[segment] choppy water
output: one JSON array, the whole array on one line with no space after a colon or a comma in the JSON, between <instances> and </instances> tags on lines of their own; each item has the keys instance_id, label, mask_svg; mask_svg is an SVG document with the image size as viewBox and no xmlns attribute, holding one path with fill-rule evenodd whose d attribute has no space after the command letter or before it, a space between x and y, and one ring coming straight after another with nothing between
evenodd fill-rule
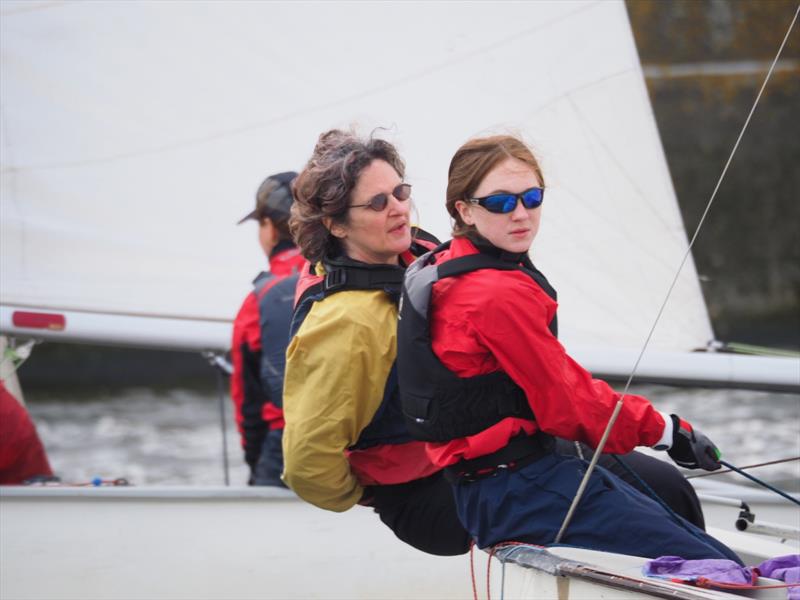
<instances>
[{"instance_id":1,"label":"choppy water","mask_svg":"<svg viewBox=\"0 0 800 600\"><path fill-rule=\"evenodd\" d=\"M135 484L203 485L224 483L219 401L216 392L181 389L152 390L138 387L113 392L70 395L34 390L25 393L28 407L35 420L55 471L66 482L86 482L97 476L107 479L124 477ZM722 449L725 460L735 465L742 466L800 455L800 395L731 390L714 390L660 386L640 386L631 392L647 395L661 411L678 413L702 429ZM245 485L247 474L231 413L230 400L226 398L227 442L231 485ZM759 477L794 491L800 490L800 460L753 471ZM723 475L733 481L742 481L739 475Z\"/></svg>"}]
</instances>

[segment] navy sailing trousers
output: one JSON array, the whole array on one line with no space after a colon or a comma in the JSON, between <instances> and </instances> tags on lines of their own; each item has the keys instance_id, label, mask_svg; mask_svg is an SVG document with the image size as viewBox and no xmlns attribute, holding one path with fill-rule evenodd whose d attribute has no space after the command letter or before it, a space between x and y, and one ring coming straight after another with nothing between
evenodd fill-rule
<instances>
[{"instance_id":1,"label":"navy sailing trousers","mask_svg":"<svg viewBox=\"0 0 800 600\"><path fill-rule=\"evenodd\" d=\"M268 430L264 439L260 456L252 475L252 485L263 486L286 487L281 478L283 467L282 438L283 429Z\"/></svg>"},{"instance_id":2,"label":"navy sailing trousers","mask_svg":"<svg viewBox=\"0 0 800 600\"><path fill-rule=\"evenodd\" d=\"M499 470L496 475L470 482L462 482L453 486L459 518L480 547L488 547L506 541L517 541L540 545L553 543L587 467L587 462L575 458L551 454L515 471ZM669 554L689 559L727 558L743 564L735 553L700 529L677 516L673 517L657 503L598 465L593 473L561 544L652 558Z\"/></svg>"},{"instance_id":3,"label":"navy sailing trousers","mask_svg":"<svg viewBox=\"0 0 800 600\"><path fill-rule=\"evenodd\" d=\"M441 471L428 477L401 484L373 486L369 487L373 497L373 506L383 523L391 529L399 539L422 551L435 555L448 556L460 555L469 551L471 539L458 518L450 484L445 480Z\"/></svg>"}]
</instances>

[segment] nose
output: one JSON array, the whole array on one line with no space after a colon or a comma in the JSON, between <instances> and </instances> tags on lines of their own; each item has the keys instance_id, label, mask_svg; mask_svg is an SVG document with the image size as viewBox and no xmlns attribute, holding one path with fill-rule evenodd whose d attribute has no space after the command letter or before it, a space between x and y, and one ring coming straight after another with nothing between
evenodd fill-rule
<instances>
[{"instance_id":1,"label":"nose","mask_svg":"<svg viewBox=\"0 0 800 600\"><path fill-rule=\"evenodd\" d=\"M529 218L528 211L524 206L521 200L518 198L514 209L511 213L512 220L523 220Z\"/></svg>"},{"instance_id":2,"label":"nose","mask_svg":"<svg viewBox=\"0 0 800 600\"><path fill-rule=\"evenodd\" d=\"M403 215L409 213L410 207L412 201L410 198L406 200L399 200L394 196L390 194L389 199L388 210L390 214L395 215Z\"/></svg>"}]
</instances>

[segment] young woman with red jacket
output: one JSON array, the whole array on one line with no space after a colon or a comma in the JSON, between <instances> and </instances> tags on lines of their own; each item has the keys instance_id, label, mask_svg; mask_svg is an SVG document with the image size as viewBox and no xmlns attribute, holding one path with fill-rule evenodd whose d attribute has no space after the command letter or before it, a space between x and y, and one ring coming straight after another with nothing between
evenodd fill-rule
<instances>
[{"instance_id":1,"label":"young woman with red jacket","mask_svg":"<svg viewBox=\"0 0 800 600\"><path fill-rule=\"evenodd\" d=\"M398 332L398 364L402 404L412 435L428 442L428 457L445 470L452 484L460 520L481 548L512 540L542 545L553 543L584 474L586 462L558 451L554 437L597 446L619 396L605 381L596 380L567 354L555 336L556 294L527 256L540 225L545 183L537 161L525 144L510 135L471 140L457 151L450 165L446 207L454 220L454 240L416 260L406 271ZM646 557L674 554L689 558L739 558L725 546L598 465L561 543ZM689 468L719 469L717 449L708 439L680 418L659 413L644 396L627 395L604 451L622 454L642 445L667 450L675 462Z\"/></svg>"}]
</instances>

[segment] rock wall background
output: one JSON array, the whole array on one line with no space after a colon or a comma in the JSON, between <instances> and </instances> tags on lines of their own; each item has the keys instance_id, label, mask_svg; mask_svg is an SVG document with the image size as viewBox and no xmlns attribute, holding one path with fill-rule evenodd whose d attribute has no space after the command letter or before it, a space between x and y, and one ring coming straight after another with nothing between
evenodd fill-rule
<instances>
[{"instance_id":1,"label":"rock wall background","mask_svg":"<svg viewBox=\"0 0 800 600\"><path fill-rule=\"evenodd\" d=\"M724 179L693 251L717 337L727 341L741 341L800 348L800 107L800 24L796 24ZM798 7L794 0L627 0L626 3L656 118L686 227L692 236L772 62Z\"/></svg>"}]
</instances>

